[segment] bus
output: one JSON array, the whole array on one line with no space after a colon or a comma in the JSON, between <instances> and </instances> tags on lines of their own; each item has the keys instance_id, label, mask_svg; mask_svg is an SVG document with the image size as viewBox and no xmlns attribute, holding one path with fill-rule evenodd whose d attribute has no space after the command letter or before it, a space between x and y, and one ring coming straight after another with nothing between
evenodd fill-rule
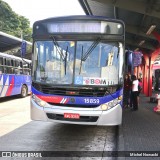
<instances>
[{"instance_id":1,"label":"bus","mask_svg":"<svg viewBox=\"0 0 160 160\"><path fill-rule=\"evenodd\" d=\"M124 44L125 38L124 25L123 21L119 20L109 19L105 17L95 16L88 16L75 16L57 17L49 18L37 21L33 24L33 36L32 77L31 113L31 119L34 120L47 121L70 124L91 125L101 125L105 126L114 125L120 125L122 121L122 109L123 87L124 57Z\"/></svg>"},{"instance_id":2,"label":"bus","mask_svg":"<svg viewBox=\"0 0 160 160\"><path fill-rule=\"evenodd\" d=\"M25 59L24 60L21 58L16 56L3 53L0 53L0 98L9 96L18 95L23 98L24 97L26 97L30 92L31 94L31 60Z\"/></svg>"}]
</instances>

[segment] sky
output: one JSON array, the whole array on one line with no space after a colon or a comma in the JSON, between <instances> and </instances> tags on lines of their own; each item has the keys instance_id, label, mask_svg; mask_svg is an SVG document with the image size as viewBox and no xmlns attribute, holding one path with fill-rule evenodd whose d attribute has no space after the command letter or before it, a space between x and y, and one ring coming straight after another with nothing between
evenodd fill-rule
<instances>
[{"instance_id":1,"label":"sky","mask_svg":"<svg viewBox=\"0 0 160 160\"><path fill-rule=\"evenodd\" d=\"M35 21L47 18L59 16L76 15L83 15L85 14L83 10L78 1L79 0L2 0L8 3L14 12L29 19L30 23L30 26L32 26Z\"/></svg>"}]
</instances>

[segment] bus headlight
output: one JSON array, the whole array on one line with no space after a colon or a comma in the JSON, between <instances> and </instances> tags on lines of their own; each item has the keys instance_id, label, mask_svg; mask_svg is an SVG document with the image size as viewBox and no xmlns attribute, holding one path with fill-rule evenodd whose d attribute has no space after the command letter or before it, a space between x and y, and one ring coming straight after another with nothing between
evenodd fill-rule
<instances>
[{"instance_id":1,"label":"bus headlight","mask_svg":"<svg viewBox=\"0 0 160 160\"><path fill-rule=\"evenodd\" d=\"M109 107L105 104L102 104L101 107L102 110L107 110L108 108Z\"/></svg>"},{"instance_id":2,"label":"bus headlight","mask_svg":"<svg viewBox=\"0 0 160 160\"><path fill-rule=\"evenodd\" d=\"M123 98L122 94L121 96L117 97L119 98L117 99L121 101Z\"/></svg>"},{"instance_id":3,"label":"bus headlight","mask_svg":"<svg viewBox=\"0 0 160 160\"><path fill-rule=\"evenodd\" d=\"M32 98L35 102L36 103L40 106L43 107L46 105L46 102L42 100L35 95L33 93Z\"/></svg>"},{"instance_id":4,"label":"bus headlight","mask_svg":"<svg viewBox=\"0 0 160 160\"><path fill-rule=\"evenodd\" d=\"M120 100L117 98L111 101L101 105L101 110L104 110L102 111L110 109L117 105L121 100Z\"/></svg>"}]
</instances>

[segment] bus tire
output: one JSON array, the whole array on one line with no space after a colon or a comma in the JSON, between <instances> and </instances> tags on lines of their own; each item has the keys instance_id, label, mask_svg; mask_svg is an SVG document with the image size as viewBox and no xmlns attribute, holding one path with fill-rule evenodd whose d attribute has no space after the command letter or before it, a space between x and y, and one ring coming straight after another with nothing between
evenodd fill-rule
<instances>
[{"instance_id":1,"label":"bus tire","mask_svg":"<svg viewBox=\"0 0 160 160\"><path fill-rule=\"evenodd\" d=\"M27 96L28 92L27 86L25 85L23 85L21 89L21 92L20 97L23 98Z\"/></svg>"}]
</instances>

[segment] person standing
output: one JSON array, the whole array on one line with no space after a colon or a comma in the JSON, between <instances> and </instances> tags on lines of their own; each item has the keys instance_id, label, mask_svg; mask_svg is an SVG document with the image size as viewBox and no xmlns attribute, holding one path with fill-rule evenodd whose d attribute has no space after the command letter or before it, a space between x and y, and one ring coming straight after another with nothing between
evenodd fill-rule
<instances>
[{"instance_id":1,"label":"person standing","mask_svg":"<svg viewBox=\"0 0 160 160\"><path fill-rule=\"evenodd\" d=\"M134 111L138 110L138 98L137 100L138 92L138 86L139 82L135 75L133 75L132 78L133 79L132 86L132 102L133 106L132 110Z\"/></svg>"},{"instance_id":2,"label":"person standing","mask_svg":"<svg viewBox=\"0 0 160 160\"><path fill-rule=\"evenodd\" d=\"M129 104L130 95L131 85L131 81L128 74L125 75L124 84L123 98L123 104L124 108L128 108Z\"/></svg>"},{"instance_id":3,"label":"person standing","mask_svg":"<svg viewBox=\"0 0 160 160\"><path fill-rule=\"evenodd\" d=\"M142 90L142 85L143 87L142 80L140 77L138 80L139 84L138 85L138 92L137 96L138 104L139 106L139 96Z\"/></svg>"},{"instance_id":4,"label":"person standing","mask_svg":"<svg viewBox=\"0 0 160 160\"><path fill-rule=\"evenodd\" d=\"M156 77L152 76L152 90L155 90L156 82L155 78Z\"/></svg>"}]
</instances>

